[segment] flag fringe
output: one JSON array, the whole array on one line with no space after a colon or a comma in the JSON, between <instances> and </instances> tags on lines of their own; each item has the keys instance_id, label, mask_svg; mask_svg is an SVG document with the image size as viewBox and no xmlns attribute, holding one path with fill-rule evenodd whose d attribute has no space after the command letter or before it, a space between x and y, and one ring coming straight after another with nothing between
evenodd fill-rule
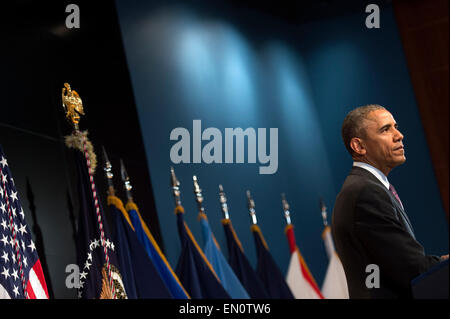
<instances>
[{"instance_id":1,"label":"flag fringe","mask_svg":"<svg viewBox=\"0 0 450 319\"><path fill-rule=\"evenodd\" d=\"M300 264L302 267L302 272L305 271L307 276L311 282L311 283L313 286L313 288L316 292L321 298L321 299L325 299L324 298L314 278L314 277L308 267L298 247L297 246L296 251L297 251Z\"/></svg>"},{"instance_id":2,"label":"flag fringe","mask_svg":"<svg viewBox=\"0 0 450 319\"><path fill-rule=\"evenodd\" d=\"M263 245L266 249L268 252L269 250L269 248L259 227L258 225L254 224L251 227L251 231L254 232L256 232L260 238Z\"/></svg>"},{"instance_id":3,"label":"flag fringe","mask_svg":"<svg viewBox=\"0 0 450 319\"><path fill-rule=\"evenodd\" d=\"M133 202L129 200L126 204L125 208L127 211L132 210L136 210L134 211L139 212L137 205Z\"/></svg>"},{"instance_id":4,"label":"flag fringe","mask_svg":"<svg viewBox=\"0 0 450 319\"><path fill-rule=\"evenodd\" d=\"M86 131L76 131L74 132L70 135L64 137L66 146L70 148L78 149L79 150L83 153L84 153L83 141L83 136L86 142L86 146L89 156L90 164L93 175L94 174L97 164L97 158L92 144L87 137L88 133L87 129Z\"/></svg>"},{"instance_id":5,"label":"flag fringe","mask_svg":"<svg viewBox=\"0 0 450 319\"><path fill-rule=\"evenodd\" d=\"M107 204L109 205L113 205L121 212L131 228L132 228L133 231L135 231L135 229L130 219L128 212L125 209L122 200L115 196L113 196L109 195L107 198Z\"/></svg>"},{"instance_id":6,"label":"flag fringe","mask_svg":"<svg viewBox=\"0 0 450 319\"><path fill-rule=\"evenodd\" d=\"M209 261L206 257L203 251L198 244L188 226L186 222L184 220L184 227L188 236L204 262L218 281L220 284L221 282L221 281L219 277L217 275L214 269Z\"/></svg>"},{"instance_id":7,"label":"flag fringe","mask_svg":"<svg viewBox=\"0 0 450 319\"><path fill-rule=\"evenodd\" d=\"M288 226L287 224L284 231L286 235L287 233L291 228L292 230L294 226L292 224L288 224Z\"/></svg>"},{"instance_id":8,"label":"flag fringe","mask_svg":"<svg viewBox=\"0 0 450 319\"><path fill-rule=\"evenodd\" d=\"M326 226L323 231L321 235L322 239L325 240L327 233L330 232L331 234L331 230L330 226Z\"/></svg>"},{"instance_id":9,"label":"flag fringe","mask_svg":"<svg viewBox=\"0 0 450 319\"><path fill-rule=\"evenodd\" d=\"M199 212L198 217L198 221L202 221L200 220L205 219L207 222L208 220L208 219L205 213L203 212Z\"/></svg>"},{"instance_id":10,"label":"flag fringe","mask_svg":"<svg viewBox=\"0 0 450 319\"><path fill-rule=\"evenodd\" d=\"M242 245L233 227L230 219L222 219L221 221L224 226L229 225L229 228L236 243L242 252L244 253L244 250Z\"/></svg>"},{"instance_id":11,"label":"flag fringe","mask_svg":"<svg viewBox=\"0 0 450 319\"><path fill-rule=\"evenodd\" d=\"M137 206L134 202L130 201L128 201L125 207L128 212L131 210L135 210L140 221L142 227L144 231L151 243L171 274L176 281L179 285L186 295L188 299L192 299L191 298L189 294L185 289L183 285L176 274L173 270L164 254L161 250L158 244L151 233L150 229L148 227L142 217Z\"/></svg>"},{"instance_id":12,"label":"flag fringe","mask_svg":"<svg viewBox=\"0 0 450 319\"><path fill-rule=\"evenodd\" d=\"M175 208L175 213L176 215L181 213L182 214L184 213L184 209L181 205L177 205Z\"/></svg>"}]
</instances>

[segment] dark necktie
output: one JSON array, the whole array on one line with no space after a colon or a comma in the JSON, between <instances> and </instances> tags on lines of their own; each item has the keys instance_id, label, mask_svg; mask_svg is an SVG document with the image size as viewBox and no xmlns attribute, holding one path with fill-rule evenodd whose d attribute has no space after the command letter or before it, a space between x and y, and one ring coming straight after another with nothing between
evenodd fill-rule
<instances>
[{"instance_id":1,"label":"dark necktie","mask_svg":"<svg viewBox=\"0 0 450 319\"><path fill-rule=\"evenodd\" d=\"M389 186L389 189L394 196L400 204L403 209L404 209L403 205L393 185L391 183Z\"/></svg>"},{"instance_id":2,"label":"dark necktie","mask_svg":"<svg viewBox=\"0 0 450 319\"><path fill-rule=\"evenodd\" d=\"M399 196L398 195L393 185L391 184L390 183L389 190L394 196L398 202L401 206L403 211L400 212L402 217L405 221L406 226L408 229L408 230L414 239L415 237L414 232L412 228L412 226L409 219L404 211L404 208Z\"/></svg>"}]
</instances>

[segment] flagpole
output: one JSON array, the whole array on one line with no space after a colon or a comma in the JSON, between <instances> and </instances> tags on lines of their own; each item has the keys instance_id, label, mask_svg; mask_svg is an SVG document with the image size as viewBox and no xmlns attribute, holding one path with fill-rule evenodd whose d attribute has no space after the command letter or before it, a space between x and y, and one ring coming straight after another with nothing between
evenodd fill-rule
<instances>
[{"instance_id":1,"label":"flagpole","mask_svg":"<svg viewBox=\"0 0 450 319\"><path fill-rule=\"evenodd\" d=\"M133 187L132 187L130 179L128 174L126 170L122 159L120 159L121 171L121 176L122 180L124 183L124 187L125 189L128 202L129 202L133 203L133 199L131 191Z\"/></svg>"},{"instance_id":2,"label":"flagpole","mask_svg":"<svg viewBox=\"0 0 450 319\"><path fill-rule=\"evenodd\" d=\"M170 167L171 179L172 190L175 202L176 207L177 207L181 206L181 202L180 195L181 195L180 188L180 183L177 178L174 171L173 167Z\"/></svg>"},{"instance_id":3,"label":"flagpole","mask_svg":"<svg viewBox=\"0 0 450 319\"><path fill-rule=\"evenodd\" d=\"M320 206L322 218L324 226L325 227L329 226L328 225L327 218L327 210L326 212L327 207L325 205L323 200L321 198L320 200Z\"/></svg>"},{"instance_id":4,"label":"flagpole","mask_svg":"<svg viewBox=\"0 0 450 319\"><path fill-rule=\"evenodd\" d=\"M104 167L105 175L107 180L108 186L108 195L111 196L115 196L115 190L113 184L113 178L112 167L111 162L110 162L105 149L103 145L102 147L104 162Z\"/></svg>"},{"instance_id":5,"label":"flagpole","mask_svg":"<svg viewBox=\"0 0 450 319\"><path fill-rule=\"evenodd\" d=\"M202 204L204 199L202 195L202 191L198 183L198 179L197 179L196 175L193 175L194 192L199 212L199 216L201 214L205 214L205 212L204 208Z\"/></svg>"},{"instance_id":6,"label":"flagpole","mask_svg":"<svg viewBox=\"0 0 450 319\"><path fill-rule=\"evenodd\" d=\"M64 87L62 90L62 104L63 108L66 113L66 118L73 126L74 130L73 137L77 138L81 138L83 152L85 157L89 176L96 214L100 232L101 244L104 250L106 265L107 265L108 277L112 295L112 299L116 299L116 293L112 275L111 267L105 237L103 224L100 211L99 201L97 195L93 174L93 165L96 165L96 160L94 157L92 162L90 157L93 155L92 144L88 141L86 136L87 132L84 134L80 132L79 125L80 115L85 115L81 98L75 90L72 90L68 83L64 83ZM88 143L90 149L88 151Z\"/></svg>"},{"instance_id":7,"label":"flagpole","mask_svg":"<svg viewBox=\"0 0 450 319\"><path fill-rule=\"evenodd\" d=\"M229 214L228 210L227 201L224 191L223 187L220 183L219 188L219 200L224 217L225 220L229 220Z\"/></svg>"},{"instance_id":8,"label":"flagpole","mask_svg":"<svg viewBox=\"0 0 450 319\"><path fill-rule=\"evenodd\" d=\"M326 253L327 253L329 259L331 260L333 254L335 250L334 243L331 234L331 229L327 221L327 208L324 203L324 202L321 198L320 201L320 206L321 212L324 228L322 235L323 240L325 244Z\"/></svg>"},{"instance_id":9,"label":"flagpole","mask_svg":"<svg viewBox=\"0 0 450 319\"><path fill-rule=\"evenodd\" d=\"M248 206L250 217L251 215L252 223L253 225L257 225L257 221L255 208L255 204L253 199L252 198L249 190L246 191L246 193L248 202Z\"/></svg>"},{"instance_id":10,"label":"flagpole","mask_svg":"<svg viewBox=\"0 0 450 319\"><path fill-rule=\"evenodd\" d=\"M289 208L290 208L288 203L287 201L284 193L281 194L282 198L282 204L283 210L287 225L291 225L291 221Z\"/></svg>"}]
</instances>

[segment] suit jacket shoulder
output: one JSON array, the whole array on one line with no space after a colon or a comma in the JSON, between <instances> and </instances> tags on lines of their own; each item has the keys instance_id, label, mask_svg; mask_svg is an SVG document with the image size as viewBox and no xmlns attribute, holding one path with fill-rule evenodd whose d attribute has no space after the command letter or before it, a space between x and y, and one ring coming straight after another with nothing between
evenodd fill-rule
<instances>
[{"instance_id":1,"label":"suit jacket shoulder","mask_svg":"<svg viewBox=\"0 0 450 319\"><path fill-rule=\"evenodd\" d=\"M435 256L425 256L423 247L417 242L401 216L403 210L394 197L378 179L369 172L359 167L354 167L345 181L341 190L336 199L332 219L332 229L337 251L342 261L347 278L351 298L396 297L410 296L410 280L439 261ZM368 289L365 284L366 274L366 266L376 264L380 270L380 279L381 289Z\"/></svg>"}]
</instances>

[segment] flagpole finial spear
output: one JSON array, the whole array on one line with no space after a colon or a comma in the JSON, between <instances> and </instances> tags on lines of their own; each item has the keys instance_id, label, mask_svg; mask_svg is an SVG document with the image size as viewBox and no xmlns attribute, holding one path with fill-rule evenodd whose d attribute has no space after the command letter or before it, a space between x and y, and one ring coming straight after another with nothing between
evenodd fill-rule
<instances>
[{"instance_id":1,"label":"flagpole finial spear","mask_svg":"<svg viewBox=\"0 0 450 319\"><path fill-rule=\"evenodd\" d=\"M326 227L328 226L327 217L327 213L326 209L327 209L321 197L320 202L320 206L323 222L324 226Z\"/></svg>"},{"instance_id":2,"label":"flagpole finial spear","mask_svg":"<svg viewBox=\"0 0 450 319\"><path fill-rule=\"evenodd\" d=\"M171 181L172 189L175 201L176 206L181 206L180 194L180 190L179 185L180 187L180 182L177 180L173 167L170 167L171 177Z\"/></svg>"},{"instance_id":3,"label":"flagpole finial spear","mask_svg":"<svg viewBox=\"0 0 450 319\"><path fill-rule=\"evenodd\" d=\"M124 187L126 192L127 198L129 202L133 202L133 200L131 192L132 187L129 176L128 175L126 170L122 159L120 159L121 171L121 176L122 180L124 183Z\"/></svg>"},{"instance_id":4,"label":"flagpole finial spear","mask_svg":"<svg viewBox=\"0 0 450 319\"><path fill-rule=\"evenodd\" d=\"M193 175L194 192L196 199L196 200L198 207L199 213L204 213L204 209L202 205L203 201L202 191L198 183L198 179L197 179L196 175Z\"/></svg>"},{"instance_id":5,"label":"flagpole finial spear","mask_svg":"<svg viewBox=\"0 0 450 319\"><path fill-rule=\"evenodd\" d=\"M286 219L286 223L289 225L291 224L291 220L290 216L289 205L287 201L284 193L281 194L282 198L282 205L284 214Z\"/></svg>"},{"instance_id":6,"label":"flagpole finial spear","mask_svg":"<svg viewBox=\"0 0 450 319\"><path fill-rule=\"evenodd\" d=\"M252 198L249 190L247 190L246 193L248 201L248 205L249 213L251 217L252 221L252 222L255 226L257 223L256 215L255 206L254 200Z\"/></svg>"},{"instance_id":7,"label":"flagpole finial spear","mask_svg":"<svg viewBox=\"0 0 450 319\"><path fill-rule=\"evenodd\" d=\"M229 216L228 210L227 201L223 188L223 187L220 183L219 188L219 203L220 201L222 211L225 219L230 219Z\"/></svg>"},{"instance_id":8,"label":"flagpole finial spear","mask_svg":"<svg viewBox=\"0 0 450 319\"><path fill-rule=\"evenodd\" d=\"M102 146L103 155L104 163L104 168L105 174L108 184L108 195L113 196L115 196L115 190L114 188L112 178L113 180L112 166L109 160L105 149L103 145Z\"/></svg>"}]
</instances>

